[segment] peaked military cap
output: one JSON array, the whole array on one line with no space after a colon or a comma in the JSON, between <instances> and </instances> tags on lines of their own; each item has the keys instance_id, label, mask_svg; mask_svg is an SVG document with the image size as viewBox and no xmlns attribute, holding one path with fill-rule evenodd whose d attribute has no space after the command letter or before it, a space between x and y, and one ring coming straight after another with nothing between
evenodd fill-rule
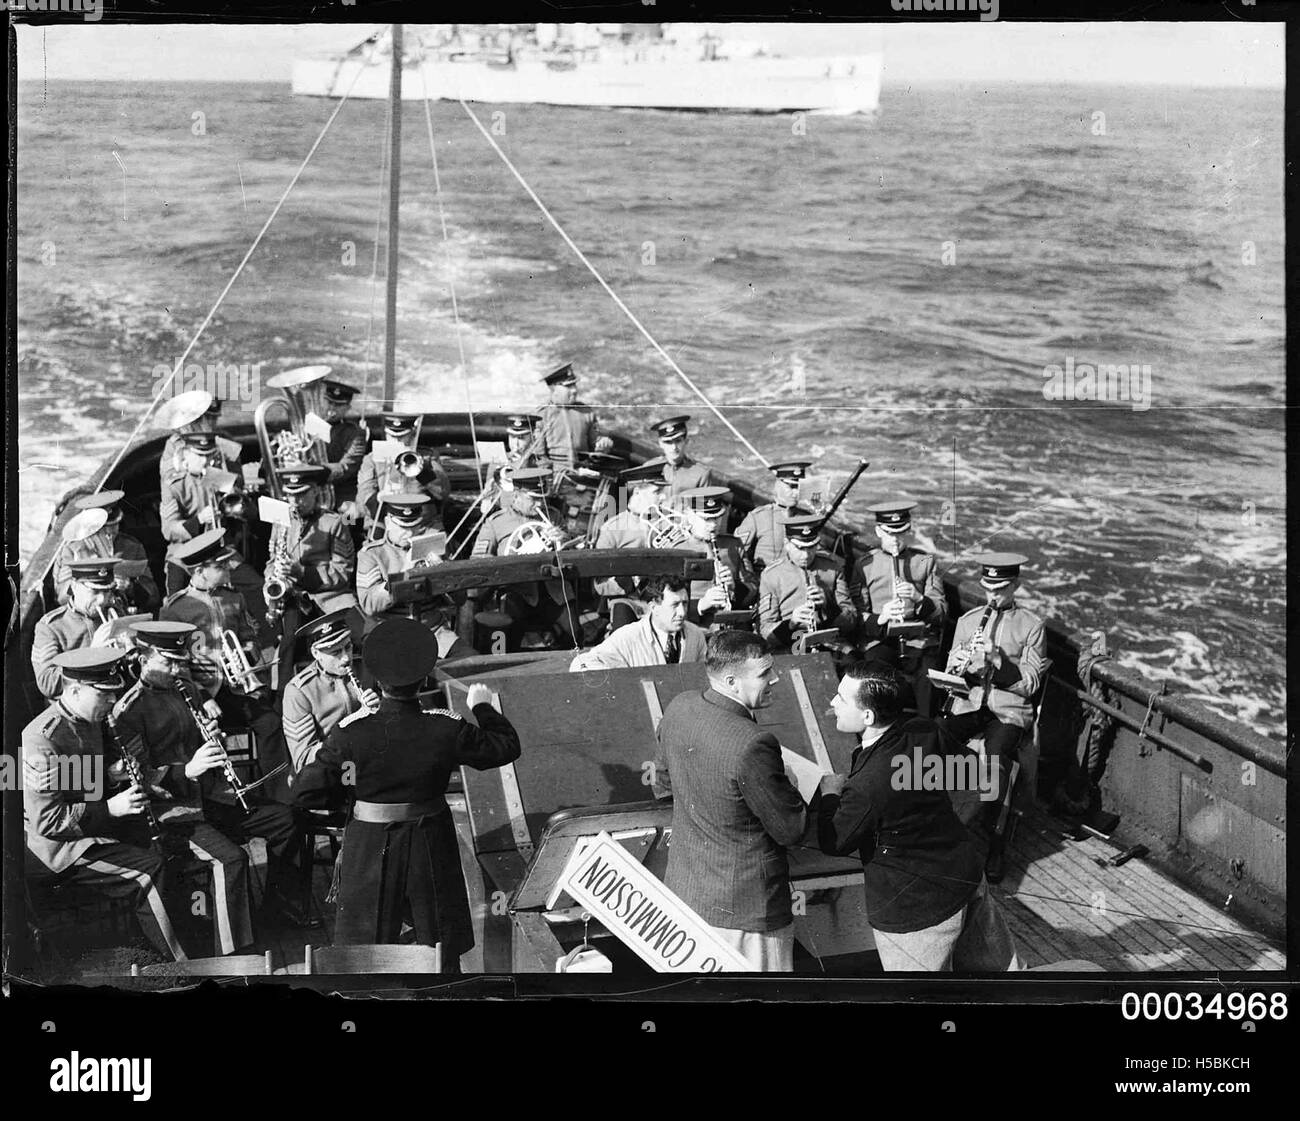
<instances>
[{"instance_id":1,"label":"peaked military cap","mask_svg":"<svg viewBox=\"0 0 1300 1121\"><path fill-rule=\"evenodd\" d=\"M106 691L121 690L126 684L120 672L120 665L127 652L117 647L82 647L61 653L53 659L53 664L59 668L66 681L89 684Z\"/></svg>"},{"instance_id":2,"label":"peaked military cap","mask_svg":"<svg viewBox=\"0 0 1300 1121\"><path fill-rule=\"evenodd\" d=\"M666 462L663 457L657 457L645 461L641 464L622 471L619 476L619 482L625 484L653 483L660 486L667 486L663 471Z\"/></svg>"},{"instance_id":3,"label":"peaked military cap","mask_svg":"<svg viewBox=\"0 0 1300 1121\"><path fill-rule=\"evenodd\" d=\"M688 414L664 419L651 425L650 429L657 434L659 439L664 441L675 442L687 436L687 424L691 418Z\"/></svg>"},{"instance_id":4,"label":"peaked military cap","mask_svg":"<svg viewBox=\"0 0 1300 1121\"><path fill-rule=\"evenodd\" d=\"M280 482L282 492L286 494L301 494L313 486L325 483L329 477L329 469L323 465L307 464L303 463L289 466L277 470L276 475Z\"/></svg>"},{"instance_id":5,"label":"peaked military cap","mask_svg":"<svg viewBox=\"0 0 1300 1121\"><path fill-rule=\"evenodd\" d=\"M544 492L547 481L551 478L552 472L545 468L525 468L511 472L510 478L515 489L540 494Z\"/></svg>"},{"instance_id":6,"label":"peaked military cap","mask_svg":"<svg viewBox=\"0 0 1300 1121\"><path fill-rule=\"evenodd\" d=\"M191 638L197 629L193 624L174 621L151 621L134 624L130 629L141 644L177 660L189 659Z\"/></svg>"},{"instance_id":7,"label":"peaked military cap","mask_svg":"<svg viewBox=\"0 0 1300 1121\"><path fill-rule=\"evenodd\" d=\"M572 364L567 363L541 379L549 386L562 385L576 385L577 380Z\"/></svg>"},{"instance_id":8,"label":"peaked military cap","mask_svg":"<svg viewBox=\"0 0 1300 1121\"><path fill-rule=\"evenodd\" d=\"M425 516L425 508L432 500L425 492L400 492L390 491L381 493L378 497L378 502L387 508L386 516L402 526L417 525Z\"/></svg>"},{"instance_id":9,"label":"peaked military cap","mask_svg":"<svg viewBox=\"0 0 1300 1121\"><path fill-rule=\"evenodd\" d=\"M918 505L913 501L903 498L893 498L870 504L867 509L875 515L876 524L887 531L896 534L906 532L911 526L910 512Z\"/></svg>"},{"instance_id":10,"label":"peaked military cap","mask_svg":"<svg viewBox=\"0 0 1300 1121\"><path fill-rule=\"evenodd\" d=\"M422 681L433 669L438 659L438 640L431 630L413 619L401 618L388 618L379 623L366 638L362 650L362 659L365 666L382 685L392 687L409 685Z\"/></svg>"},{"instance_id":11,"label":"peaked military cap","mask_svg":"<svg viewBox=\"0 0 1300 1121\"><path fill-rule=\"evenodd\" d=\"M816 545L820 539L820 530L824 521L821 516L814 514L801 514L785 518L784 529L787 538L801 545Z\"/></svg>"},{"instance_id":12,"label":"peaked military cap","mask_svg":"<svg viewBox=\"0 0 1300 1121\"><path fill-rule=\"evenodd\" d=\"M385 432L395 435L406 435L414 431L423 418L423 414L417 413L393 412L386 412L381 414Z\"/></svg>"},{"instance_id":13,"label":"peaked military cap","mask_svg":"<svg viewBox=\"0 0 1300 1121\"><path fill-rule=\"evenodd\" d=\"M70 560L68 566L72 579L83 583L92 588L99 590L106 590L114 587L114 570L119 558L115 557L89 557Z\"/></svg>"},{"instance_id":14,"label":"peaked military cap","mask_svg":"<svg viewBox=\"0 0 1300 1121\"><path fill-rule=\"evenodd\" d=\"M324 394L327 400L335 403L346 404L359 392L357 388L342 382L327 378L324 382Z\"/></svg>"},{"instance_id":15,"label":"peaked military cap","mask_svg":"<svg viewBox=\"0 0 1300 1121\"><path fill-rule=\"evenodd\" d=\"M1001 552L978 554L974 559L981 569L980 583L987 590L996 590L1006 586L1019 577L1021 565L1028 563L1028 558L1020 554Z\"/></svg>"},{"instance_id":16,"label":"peaked military cap","mask_svg":"<svg viewBox=\"0 0 1300 1121\"><path fill-rule=\"evenodd\" d=\"M348 607L327 613L305 624L295 632L295 639L307 641L311 648L326 648L341 644L344 639L354 638L355 609Z\"/></svg>"},{"instance_id":17,"label":"peaked military cap","mask_svg":"<svg viewBox=\"0 0 1300 1121\"><path fill-rule=\"evenodd\" d=\"M540 422L540 417L534 414L512 414L507 417L507 433L514 435L531 435L535 425Z\"/></svg>"},{"instance_id":18,"label":"peaked military cap","mask_svg":"<svg viewBox=\"0 0 1300 1121\"><path fill-rule=\"evenodd\" d=\"M796 483L806 477L808 468L812 465L812 461L789 461L770 465L769 469L777 478L792 483Z\"/></svg>"},{"instance_id":19,"label":"peaked military cap","mask_svg":"<svg viewBox=\"0 0 1300 1121\"><path fill-rule=\"evenodd\" d=\"M211 452L216 450L216 433L209 431L189 431L181 433L181 440L189 447L200 452Z\"/></svg>"},{"instance_id":20,"label":"peaked military cap","mask_svg":"<svg viewBox=\"0 0 1300 1121\"><path fill-rule=\"evenodd\" d=\"M125 495L123 490L106 490L93 494L84 496L75 500L74 507L80 510L97 509L104 509L109 522L118 520L122 514L118 505Z\"/></svg>"},{"instance_id":21,"label":"peaked military cap","mask_svg":"<svg viewBox=\"0 0 1300 1121\"><path fill-rule=\"evenodd\" d=\"M683 491L677 497L681 505L705 517L719 517L724 513L731 496L730 491L724 487L702 487Z\"/></svg>"},{"instance_id":22,"label":"peaked military cap","mask_svg":"<svg viewBox=\"0 0 1300 1121\"><path fill-rule=\"evenodd\" d=\"M228 559L234 555L234 550L226 544L224 537L225 531L221 528L206 531L194 537L189 541L177 546L172 555L172 559L186 568L196 568L207 563Z\"/></svg>"}]
</instances>

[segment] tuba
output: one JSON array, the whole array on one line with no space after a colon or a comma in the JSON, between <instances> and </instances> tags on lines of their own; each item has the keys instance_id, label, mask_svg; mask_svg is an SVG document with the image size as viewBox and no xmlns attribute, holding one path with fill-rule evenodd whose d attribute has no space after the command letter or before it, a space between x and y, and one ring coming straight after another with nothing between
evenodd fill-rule
<instances>
[{"instance_id":1,"label":"tuba","mask_svg":"<svg viewBox=\"0 0 1300 1121\"><path fill-rule=\"evenodd\" d=\"M267 388L281 390L281 395L267 397L257 407L254 414L254 424L263 460L263 472L270 495L278 499L283 498L276 471L294 463L327 464L326 452L319 441L306 433L306 416L318 402L323 380L331 373L331 367L319 365L290 370L269 378L266 383ZM288 428L271 435L266 418L274 408L287 414ZM323 489L323 504L331 509L334 504L333 489L327 485Z\"/></svg>"}]
</instances>

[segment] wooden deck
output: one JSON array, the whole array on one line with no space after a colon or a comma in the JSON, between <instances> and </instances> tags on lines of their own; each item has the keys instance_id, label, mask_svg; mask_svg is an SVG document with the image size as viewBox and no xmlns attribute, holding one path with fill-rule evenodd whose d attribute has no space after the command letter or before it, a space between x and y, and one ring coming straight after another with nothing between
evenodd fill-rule
<instances>
[{"instance_id":1,"label":"wooden deck","mask_svg":"<svg viewBox=\"0 0 1300 1121\"><path fill-rule=\"evenodd\" d=\"M1142 858L1135 858L1118 867L1098 865L1097 860L1109 861L1119 850L1096 837L1075 842L1061 837L1048 816L1032 810L1022 820L1010 850L1006 877L992 889L1003 904L1024 966L1030 967L1079 958L1093 962L1108 972L1155 971L1193 972L1285 969L1284 949L1188 890Z\"/></svg>"},{"instance_id":2,"label":"wooden deck","mask_svg":"<svg viewBox=\"0 0 1300 1121\"><path fill-rule=\"evenodd\" d=\"M1095 963L1108 973L1151 972L1229 972L1285 969L1284 948L1194 894L1140 857L1119 866L1098 866L1116 854L1116 847L1096 838L1074 841L1063 838L1053 819L1034 809L1022 819L1010 849L1006 878L991 889L1001 902L1015 938L1022 965L1029 968L1078 958ZM313 874L314 897L324 924L314 929L275 931L259 949L271 948L276 970L301 965L305 945L329 945L332 933L333 905L324 902L332 878L329 864L320 863ZM78 956L78 975L45 976L45 982L120 983L132 961L143 964L156 959L145 951L106 947ZM264 871L264 845L251 844L256 894L259 898ZM329 851L322 837L318 853L323 862Z\"/></svg>"}]
</instances>

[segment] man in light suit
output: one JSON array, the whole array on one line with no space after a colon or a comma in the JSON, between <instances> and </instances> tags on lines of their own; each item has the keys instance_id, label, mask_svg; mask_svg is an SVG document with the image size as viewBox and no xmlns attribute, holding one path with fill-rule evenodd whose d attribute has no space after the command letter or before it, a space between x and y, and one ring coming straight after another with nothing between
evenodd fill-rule
<instances>
[{"instance_id":1,"label":"man in light suit","mask_svg":"<svg viewBox=\"0 0 1300 1121\"><path fill-rule=\"evenodd\" d=\"M792 972L794 936L786 848L801 840L807 825L806 806L786 777L777 740L757 727L752 711L767 705L778 677L763 640L748 632L722 631L710 636L706 666L709 688L680 694L669 704L658 730L659 747L655 769L655 795L674 798L673 831L665 883L757 971Z\"/></svg>"},{"instance_id":2,"label":"man in light suit","mask_svg":"<svg viewBox=\"0 0 1300 1121\"><path fill-rule=\"evenodd\" d=\"M649 611L638 620L615 629L600 645L576 655L570 666L570 672L603 669L674 664L704 661L706 656L706 632L686 619L689 602L689 584L682 576L660 575L649 579L642 590L641 596L650 606Z\"/></svg>"}]
</instances>

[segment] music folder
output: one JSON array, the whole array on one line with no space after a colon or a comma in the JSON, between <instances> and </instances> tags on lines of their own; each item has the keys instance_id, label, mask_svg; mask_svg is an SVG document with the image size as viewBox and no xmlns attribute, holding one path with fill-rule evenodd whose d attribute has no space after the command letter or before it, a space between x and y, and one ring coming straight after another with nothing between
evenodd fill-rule
<instances>
[{"instance_id":1,"label":"music folder","mask_svg":"<svg viewBox=\"0 0 1300 1121\"><path fill-rule=\"evenodd\" d=\"M962 677L934 669L928 669L927 673L931 682L957 695L966 696L970 695L971 687Z\"/></svg>"},{"instance_id":2,"label":"music folder","mask_svg":"<svg viewBox=\"0 0 1300 1121\"><path fill-rule=\"evenodd\" d=\"M429 533L412 538L409 556L408 570L424 566L440 560L445 553L447 536L443 530Z\"/></svg>"}]
</instances>

